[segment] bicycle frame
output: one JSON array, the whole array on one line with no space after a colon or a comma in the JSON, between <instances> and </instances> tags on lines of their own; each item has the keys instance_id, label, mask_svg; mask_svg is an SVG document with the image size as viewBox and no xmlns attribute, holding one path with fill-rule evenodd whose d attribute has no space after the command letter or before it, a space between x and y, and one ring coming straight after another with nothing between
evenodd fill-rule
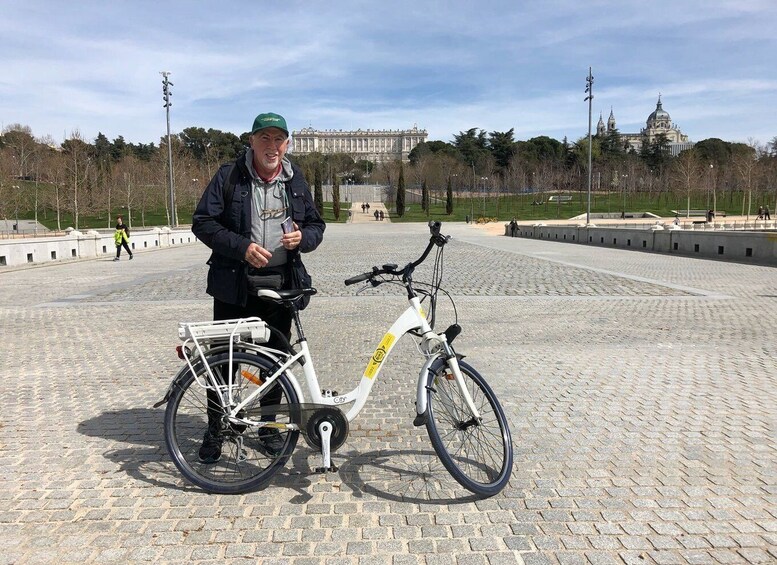
<instances>
[{"instance_id":1,"label":"bicycle frame","mask_svg":"<svg viewBox=\"0 0 777 565\"><path fill-rule=\"evenodd\" d=\"M277 367L261 386L238 404L234 404L232 394L234 381L232 362L237 327L229 335L229 373L226 399L206 361L206 370L214 389L219 394L224 405L233 406L228 417L249 425L265 426L269 423L236 416L240 411L269 389L281 375L286 374L300 399L305 399L298 380L290 368L300 360L311 401L316 404L336 406L354 403L345 415L349 422L354 420L365 405L371 390L386 360L401 337L412 331L420 331L422 352L427 359L419 373L417 389L416 409L419 416L425 414L427 406L426 397L426 385L428 372L434 361L441 358L445 359L474 418L480 419L480 415L464 382L457 359L444 334L437 334L430 328L418 296L408 297L409 306L395 321L378 344L365 369L357 386L346 394L334 396L324 394L321 389L306 338L300 337L298 352L294 354L251 343L243 343L241 347L274 360ZM271 290L260 290L258 295L279 300L279 295ZM203 362L206 357L196 338L192 337L186 341L193 341ZM189 369L196 375L191 359L184 353ZM297 429L296 424L284 424L286 428ZM256 317L244 321L257 321ZM200 386L208 386L198 380Z\"/></svg>"}]
</instances>

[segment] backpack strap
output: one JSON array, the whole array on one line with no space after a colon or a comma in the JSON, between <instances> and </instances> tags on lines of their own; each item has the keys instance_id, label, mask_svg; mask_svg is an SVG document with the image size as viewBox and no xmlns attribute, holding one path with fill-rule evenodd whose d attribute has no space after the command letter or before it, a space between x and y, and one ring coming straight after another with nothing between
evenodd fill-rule
<instances>
[{"instance_id":1,"label":"backpack strap","mask_svg":"<svg viewBox=\"0 0 777 565\"><path fill-rule=\"evenodd\" d=\"M224 203L224 210L230 209L233 197L235 186L239 181L240 175L241 174L236 162L233 162L228 171L223 189Z\"/></svg>"}]
</instances>

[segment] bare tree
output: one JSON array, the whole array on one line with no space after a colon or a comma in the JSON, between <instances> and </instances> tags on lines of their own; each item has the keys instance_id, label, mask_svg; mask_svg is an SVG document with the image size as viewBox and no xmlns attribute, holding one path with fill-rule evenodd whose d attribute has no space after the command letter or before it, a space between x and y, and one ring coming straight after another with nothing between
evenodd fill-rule
<instances>
[{"instance_id":1,"label":"bare tree","mask_svg":"<svg viewBox=\"0 0 777 565\"><path fill-rule=\"evenodd\" d=\"M757 165L756 154L755 147L749 146L747 148L737 151L732 160L738 179L742 183L743 191L742 214L746 215L746 219L749 220L752 204L752 195L753 183Z\"/></svg>"},{"instance_id":2,"label":"bare tree","mask_svg":"<svg viewBox=\"0 0 777 565\"><path fill-rule=\"evenodd\" d=\"M40 181L50 188L44 194L44 210L47 205L56 212L57 231L61 231L61 220L62 208L65 197L65 193L64 189L66 176L65 160L66 156L63 153L52 148L49 148L42 153Z\"/></svg>"},{"instance_id":3,"label":"bare tree","mask_svg":"<svg viewBox=\"0 0 777 565\"><path fill-rule=\"evenodd\" d=\"M702 174L702 164L695 150L690 149L680 153L680 154L674 161L672 167L672 175L676 185L686 192L686 217L690 217L690 205L691 193Z\"/></svg>"},{"instance_id":4,"label":"bare tree","mask_svg":"<svg viewBox=\"0 0 777 565\"><path fill-rule=\"evenodd\" d=\"M14 173L13 171L11 151L4 147L0 149L0 217L4 218L8 218L8 206L12 199L12 190Z\"/></svg>"},{"instance_id":5,"label":"bare tree","mask_svg":"<svg viewBox=\"0 0 777 565\"><path fill-rule=\"evenodd\" d=\"M79 213L85 208L83 202L79 202L79 198L84 190L89 186L92 163L88 144L84 142L79 132L77 130L72 133L70 138L63 143L63 152L66 157L65 164L67 175L66 181L68 185L70 198L69 202L75 229L79 229Z\"/></svg>"},{"instance_id":6,"label":"bare tree","mask_svg":"<svg viewBox=\"0 0 777 565\"><path fill-rule=\"evenodd\" d=\"M31 176L31 160L38 147L37 143L33 136L30 127L17 124L12 124L4 129L2 135L2 144L10 150L13 169L12 173L17 180L26 179Z\"/></svg>"}]
</instances>

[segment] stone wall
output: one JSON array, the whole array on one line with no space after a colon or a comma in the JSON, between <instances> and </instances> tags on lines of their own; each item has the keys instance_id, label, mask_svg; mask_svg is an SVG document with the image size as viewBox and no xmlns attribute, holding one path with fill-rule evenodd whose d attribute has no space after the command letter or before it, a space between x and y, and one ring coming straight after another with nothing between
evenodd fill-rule
<instances>
[{"instance_id":1,"label":"stone wall","mask_svg":"<svg viewBox=\"0 0 777 565\"><path fill-rule=\"evenodd\" d=\"M71 229L66 235L31 238L21 238L0 240L0 273L4 267L16 267L29 264L36 264L87 258L110 257L115 255L116 249L113 237L114 230L101 232L91 230L85 233ZM131 230L129 245L134 252L139 250L161 248L193 243L198 240L189 229L172 229L165 227L146 230Z\"/></svg>"},{"instance_id":2,"label":"stone wall","mask_svg":"<svg viewBox=\"0 0 777 565\"><path fill-rule=\"evenodd\" d=\"M777 226L757 231L697 230L688 230L658 225L628 228L624 227L557 225L534 224L529 226L519 224L514 237L523 237L568 243L578 243L608 247L708 258L777 266ZM509 224L505 224L505 235L510 236Z\"/></svg>"}]
</instances>

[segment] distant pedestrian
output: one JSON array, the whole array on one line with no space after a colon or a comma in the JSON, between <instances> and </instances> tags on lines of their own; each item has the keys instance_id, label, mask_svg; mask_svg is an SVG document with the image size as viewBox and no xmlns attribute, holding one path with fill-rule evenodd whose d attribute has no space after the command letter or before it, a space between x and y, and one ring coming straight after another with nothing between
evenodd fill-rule
<instances>
[{"instance_id":1,"label":"distant pedestrian","mask_svg":"<svg viewBox=\"0 0 777 565\"><path fill-rule=\"evenodd\" d=\"M764 208L761 206L759 206L757 213L757 219L759 220L763 220L764 218Z\"/></svg>"},{"instance_id":2,"label":"distant pedestrian","mask_svg":"<svg viewBox=\"0 0 777 565\"><path fill-rule=\"evenodd\" d=\"M383 210L380 210L379 213L379 220L382 221L384 220L384 214Z\"/></svg>"},{"instance_id":3,"label":"distant pedestrian","mask_svg":"<svg viewBox=\"0 0 777 565\"><path fill-rule=\"evenodd\" d=\"M366 209L368 213L370 209L370 205L368 201L366 204L365 202Z\"/></svg>"},{"instance_id":4,"label":"distant pedestrian","mask_svg":"<svg viewBox=\"0 0 777 565\"><path fill-rule=\"evenodd\" d=\"M674 222L673 222L675 226L679 226L680 224L679 214L676 214L675 217Z\"/></svg>"},{"instance_id":5,"label":"distant pedestrian","mask_svg":"<svg viewBox=\"0 0 777 565\"><path fill-rule=\"evenodd\" d=\"M373 216L374 214L375 221L378 221L379 217L379 212L376 210L375 209Z\"/></svg>"},{"instance_id":6,"label":"distant pedestrian","mask_svg":"<svg viewBox=\"0 0 777 565\"><path fill-rule=\"evenodd\" d=\"M509 224L509 228L510 236L514 238L518 227L517 222L515 218L513 218Z\"/></svg>"},{"instance_id":7,"label":"distant pedestrian","mask_svg":"<svg viewBox=\"0 0 777 565\"><path fill-rule=\"evenodd\" d=\"M770 211L768 205L764 207L764 215L766 220L770 220Z\"/></svg>"},{"instance_id":8,"label":"distant pedestrian","mask_svg":"<svg viewBox=\"0 0 777 565\"><path fill-rule=\"evenodd\" d=\"M361 205L362 212L364 213L366 208L365 204L363 202Z\"/></svg>"},{"instance_id":9,"label":"distant pedestrian","mask_svg":"<svg viewBox=\"0 0 777 565\"><path fill-rule=\"evenodd\" d=\"M129 228L124 224L122 216L118 216L117 219L116 230L114 235L114 239L116 247L116 256L113 261L119 261L122 247L126 250L129 255L129 259L133 260L133 254L128 244L129 240Z\"/></svg>"}]
</instances>

